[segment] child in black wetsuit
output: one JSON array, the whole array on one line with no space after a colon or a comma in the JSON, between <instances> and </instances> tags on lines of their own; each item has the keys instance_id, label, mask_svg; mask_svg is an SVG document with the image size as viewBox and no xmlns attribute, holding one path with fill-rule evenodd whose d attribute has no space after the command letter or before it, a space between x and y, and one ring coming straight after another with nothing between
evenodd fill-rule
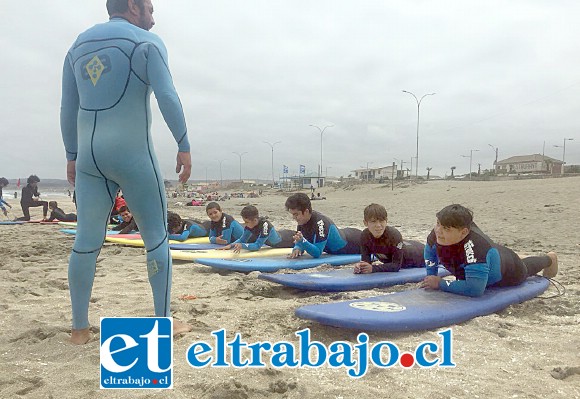
<instances>
[{"instance_id":1,"label":"child in black wetsuit","mask_svg":"<svg viewBox=\"0 0 580 399\"><path fill-rule=\"evenodd\" d=\"M76 214L72 213L65 214L63 210L58 207L57 201L50 201L48 205L51 212L50 217L46 220L52 222L50 221L57 220L65 222L76 222L77 218Z\"/></svg>"},{"instance_id":2,"label":"child in black wetsuit","mask_svg":"<svg viewBox=\"0 0 580 399\"><path fill-rule=\"evenodd\" d=\"M376 204L371 204L364 209L364 222L366 229L362 232L361 241L361 261L355 265L354 274L363 274L377 272L398 272L401 268L418 267L424 267L424 261L423 257L424 249L424 245L417 241L404 241L399 231L395 228L387 225L387 211L382 205ZM376 258L377 262L371 263L371 256Z\"/></svg>"},{"instance_id":3,"label":"child in black wetsuit","mask_svg":"<svg viewBox=\"0 0 580 399\"><path fill-rule=\"evenodd\" d=\"M48 202L39 199L40 193L38 192L37 185L41 180L35 175L30 175L27 180L27 185L22 189L21 200L21 205L24 216L16 219L16 220L21 221L30 221L30 217L29 208L43 206L43 218L46 219L48 211Z\"/></svg>"}]
</instances>

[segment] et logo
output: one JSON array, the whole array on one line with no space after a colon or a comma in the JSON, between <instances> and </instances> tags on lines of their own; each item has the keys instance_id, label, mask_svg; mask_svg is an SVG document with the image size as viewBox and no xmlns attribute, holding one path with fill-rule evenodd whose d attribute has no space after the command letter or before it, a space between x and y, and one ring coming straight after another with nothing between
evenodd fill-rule
<instances>
[{"instance_id":1,"label":"et logo","mask_svg":"<svg viewBox=\"0 0 580 399\"><path fill-rule=\"evenodd\" d=\"M171 389L173 385L173 353L172 318L153 317L155 318L101 318L100 355L100 383L101 389Z\"/></svg>"}]
</instances>

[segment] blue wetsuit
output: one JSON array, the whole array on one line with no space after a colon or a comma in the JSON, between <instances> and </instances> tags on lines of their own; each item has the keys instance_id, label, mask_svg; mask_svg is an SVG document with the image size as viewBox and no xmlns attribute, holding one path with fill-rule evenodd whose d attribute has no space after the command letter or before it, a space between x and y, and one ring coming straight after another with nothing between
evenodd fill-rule
<instances>
[{"instance_id":1,"label":"blue wetsuit","mask_svg":"<svg viewBox=\"0 0 580 399\"><path fill-rule=\"evenodd\" d=\"M435 232L431 232L428 237L424 253L427 275L438 275L438 265L442 265L456 277L455 281L440 280L439 286L440 290L473 297L482 296L487 286L511 286L521 284L526 278L535 274L551 264L551 259L547 256L535 256L522 259L512 250L501 245L496 244L479 229L476 225L472 224L469 234L459 243L447 246L437 244Z\"/></svg>"},{"instance_id":2,"label":"blue wetsuit","mask_svg":"<svg viewBox=\"0 0 580 399\"><path fill-rule=\"evenodd\" d=\"M210 242L214 244L216 243L216 238L222 235L222 239L226 240L228 244L236 240L241 237L244 231L244 227L237 221L231 216L223 213L221 219L217 222L211 222L211 225L209 235Z\"/></svg>"},{"instance_id":3,"label":"blue wetsuit","mask_svg":"<svg viewBox=\"0 0 580 399\"><path fill-rule=\"evenodd\" d=\"M4 204L10 206L3 198L2 193L3 195L3 191L1 186L0 188L0 209L2 209L2 211L6 211L6 207L5 209Z\"/></svg>"},{"instance_id":4,"label":"blue wetsuit","mask_svg":"<svg viewBox=\"0 0 580 399\"><path fill-rule=\"evenodd\" d=\"M182 232L178 234L170 234L169 239L173 240L184 241L189 238L202 237L208 236L211 224L211 221L205 221L203 222L195 220L188 219L183 221L182 226Z\"/></svg>"},{"instance_id":5,"label":"blue wetsuit","mask_svg":"<svg viewBox=\"0 0 580 399\"><path fill-rule=\"evenodd\" d=\"M295 244L294 249L305 251L313 257L317 258L321 256L322 252L326 252L330 254L360 254L361 230L354 228L345 228L339 230L332 220L324 215L316 211L312 211L310 220L306 224L298 226L297 230L301 232L303 236L303 240Z\"/></svg>"},{"instance_id":6,"label":"blue wetsuit","mask_svg":"<svg viewBox=\"0 0 580 399\"><path fill-rule=\"evenodd\" d=\"M255 251L259 250L262 246L267 245L271 247L282 248L292 248L294 245L293 238L294 232L290 230L282 230L278 233L275 228L270 222L263 218L259 218L258 224L253 228L245 227L242 236L231 244L240 243L245 250Z\"/></svg>"},{"instance_id":7,"label":"blue wetsuit","mask_svg":"<svg viewBox=\"0 0 580 399\"><path fill-rule=\"evenodd\" d=\"M67 160L76 160L76 195L78 207L78 229L69 265L69 278L74 330L89 327L88 309L95 271L97 257L103 243L110 212L114 204L117 191L120 187L138 225L147 250L147 266L149 279L152 289L156 316L169 316L172 264L167 238L166 203L163 180L154 151L150 133L151 118L150 95L154 91L161 112L177 143L180 152L190 151L183 111L168 68L166 48L159 37L130 23L122 18L115 17L106 23L96 25L79 35L67 54L63 69L61 117L61 128Z\"/></svg>"}]
</instances>

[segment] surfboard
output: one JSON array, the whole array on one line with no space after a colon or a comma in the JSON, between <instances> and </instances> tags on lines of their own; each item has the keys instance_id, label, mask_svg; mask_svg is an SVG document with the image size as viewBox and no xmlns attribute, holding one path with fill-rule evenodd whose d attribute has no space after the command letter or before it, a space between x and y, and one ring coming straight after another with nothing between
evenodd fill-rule
<instances>
[{"instance_id":1,"label":"surfboard","mask_svg":"<svg viewBox=\"0 0 580 399\"><path fill-rule=\"evenodd\" d=\"M65 227L76 228L77 226L77 222L64 222L60 221L57 223L61 226ZM115 227L117 225L111 224L110 224L106 226L109 228Z\"/></svg>"},{"instance_id":2,"label":"surfboard","mask_svg":"<svg viewBox=\"0 0 580 399\"><path fill-rule=\"evenodd\" d=\"M76 229L60 229L59 231L66 234L72 235L76 235L77 231ZM108 230L106 234L109 235L118 235L119 232L117 231Z\"/></svg>"},{"instance_id":3,"label":"surfboard","mask_svg":"<svg viewBox=\"0 0 580 399\"><path fill-rule=\"evenodd\" d=\"M315 258L305 255L296 259L289 259L285 257L272 257L268 252L268 257L264 258L223 259L208 259L200 258L195 262L216 268L226 270L245 272L259 271L264 272L274 272L281 269L292 269L296 270L310 268L326 264L336 266L354 263L360 261L360 255L335 255L323 254L320 258ZM259 252L265 251L261 249Z\"/></svg>"},{"instance_id":4,"label":"surfboard","mask_svg":"<svg viewBox=\"0 0 580 399\"><path fill-rule=\"evenodd\" d=\"M224 247L224 245L218 244L206 243L208 244L184 243L179 243L177 244L169 244L170 248L170 249L175 250L194 251L203 250L208 250L220 248Z\"/></svg>"},{"instance_id":5,"label":"surfboard","mask_svg":"<svg viewBox=\"0 0 580 399\"><path fill-rule=\"evenodd\" d=\"M363 331L384 331L397 332L433 329L463 322L479 316L487 315L501 310L512 304L520 303L533 298L542 293L549 287L549 280L539 276L532 276L520 285L512 287L491 287L486 289L483 296L475 298L439 291L431 291L423 289L416 289L393 293L388 295L373 297L351 301L304 306L297 309L295 313L297 317L315 321L326 325Z\"/></svg>"},{"instance_id":6,"label":"surfboard","mask_svg":"<svg viewBox=\"0 0 580 399\"><path fill-rule=\"evenodd\" d=\"M116 244L120 244L130 246L140 247L144 247L144 243L139 234L119 234L115 236L108 236L104 239L108 242ZM169 240L169 244L209 244L209 237L198 237L196 238L190 238L184 241Z\"/></svg>"},{"instance_id":7,"label":"surfboard","mask_svg":"<svg viewBox=\"0 0 580 399\"><path fill-rule=\"evenodd\" d=\"M172 250L171 253L174 260L185 260L198 262L199 259L217 259L221 260L272 257L284 257L290 255L292 251L292 248L263 248L258 251L253 251L243 250L237 254L233 251L229 250L206 250L186 251Z\"/></svg>"},{"instance_id":8,"label":"surfboard","mask_svg":"<svg viewBox=\"0 0 580 399\"><path fill-rule=\"evenodd\" d=\"M299 289L316 291L333 292L364 290L384 287L421 281L426 275L425 268L407 268L401 269L397 272L381 272L366 274L353 274L353 268L341 268L341 269L310 273L293 273L265 274L258 276L259 278L286 286ZM445 271L440 271L438 275L443 276L450 274Z\"/></svg>"},{"instance_id":9,"label":"surfboard","mask_svg":"<svg viewBox=\"0 0 580 399\"><path fill-rule=\"evenodd\" d=\"M25 223L22 221L0 221L0 225L19 225Z\"/></svg>"}]
</instances>

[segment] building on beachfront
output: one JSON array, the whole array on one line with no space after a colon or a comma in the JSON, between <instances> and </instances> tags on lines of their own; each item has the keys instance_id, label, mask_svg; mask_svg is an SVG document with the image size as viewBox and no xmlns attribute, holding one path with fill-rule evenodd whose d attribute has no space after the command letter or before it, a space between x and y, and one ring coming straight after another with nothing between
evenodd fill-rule
<instances>
[{"instance_id":1,"label":"building on beachfront","mask_svg":"<svg viewBox=\"0 0 580 399\"><path fill-rule=\"evenodd\" d=\"M515 156L499 161L495 165L495 170L497 174L509 174L532 173L539 173L556 175L562 173L563 162L559 160L540 154L533 154L531 155L527 155Z\"/></svg>"},{"instance_id":2,"label":"building on beachfront","mask_svg":"<svg viewBox=\"0 0 580 399\"><path fill-rule=\"evenodd\" d=\"M397 164L393 165L373 168L362 168L353 170L355 178L361 180L385 180L397 177L400 171L397 168Z\"/></svg>"}]
</instances>

